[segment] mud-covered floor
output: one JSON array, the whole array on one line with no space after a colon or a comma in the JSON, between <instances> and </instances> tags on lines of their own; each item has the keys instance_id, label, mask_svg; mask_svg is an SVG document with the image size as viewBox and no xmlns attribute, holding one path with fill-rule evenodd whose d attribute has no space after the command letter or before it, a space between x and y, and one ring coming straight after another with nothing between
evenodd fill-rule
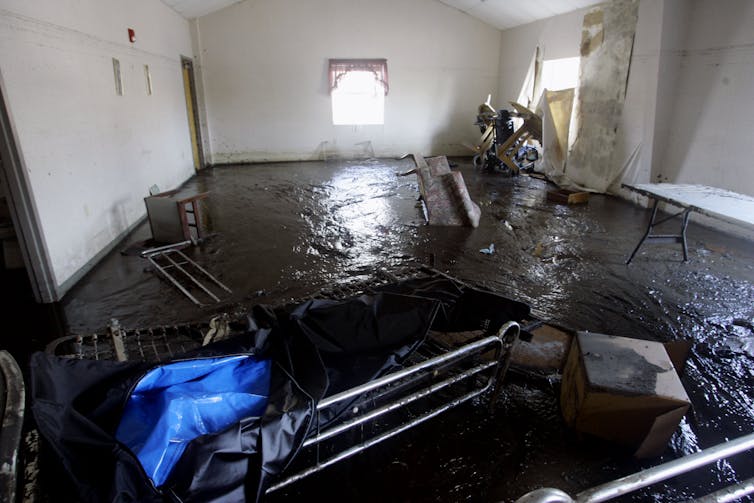
<instances>
[{"instance_id":1,"label":"mud-covered floor","mask_svg":"<svg viewBox=\"0 0 754 503\"><path fill-rule=\"evenodd\" d=\"M223 167L203 172L187 183L186 188L210 192L205 216L215 235L188 253L234 290L221 305L199 309L163 280L146 270L147 262L137 256L109 255L65 297L62 308L70 333L100 332L113 316L127 328L207 319L218 311L241 311L255 303L277 303L309 294L337 283L366 279L374 270L424 263L530 304L540 316L571 328L662 341L688 339L696 341L682 379L694 405L663 458L638 464L610 446L576 436L564 429L559 414L556 385L514 379L493 415L480 403L466 405L299 485L281 496L374 501L507 501L540 486L555 486L572 493L640 468L754 431L754 247L752 243L692 223L688 229L690 261L682 264L678 245L646 245L629 267L623 262L644 231L649 212L614 197L593 196L587 205L565 206L546 202L547 182L527 177L508 178L498 174L475 172L466 160L458 160L472 197L483 210L478 229L427 227L416 204L417 179L395 175L413 167L412 160L292 163ZM679 501L711 491L722 483L754 477L752 457L740 457L633 498L638 500ZM118 250L151 236L146 222ZM478 251L494 242L496 251L491 257Z\"/></svg>"}]
</instances>

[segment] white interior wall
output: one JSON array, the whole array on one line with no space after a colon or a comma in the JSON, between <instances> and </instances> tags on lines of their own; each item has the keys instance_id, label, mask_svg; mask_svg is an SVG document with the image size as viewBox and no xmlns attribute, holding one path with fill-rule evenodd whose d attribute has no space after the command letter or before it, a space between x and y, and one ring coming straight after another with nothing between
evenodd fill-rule
<instances>
[{"instance_id":1,"label":"white interior wall","mask_svg":"<svg viewBox=\"0 0 754 503\"><path fill-rule=\"evenodd\" d=\"M500 31L435 0L321 0L315 3L296 0L248 0L197 20L201 50L200 57L212 163L276 160L292 160L367 154L387 156L413 151L429 154L469 154L460 143L477 141L480 132L473 124L478 106L490 94L497 96ZM388 58L390 92L386 98L384 126L332 126L327 71L327 58Z\"/></svg>"},{"instance_id":2,"label":"white interior wall","mask_svg":"<svg viewBox=\"0 0 754 503\"><path fill-rule=\"evenodd\" d=\"M500 72L498 88L499 101L493 105L499 108L509 107L508 102L517 100L526 79L537 45L543 53L543 60L579 57L580 53L581 32L584 15L588 9L582 9L575 11L502 31L500 53Z\"/></svg>"},{"instance_id":3,"label":"white interior wall","mask_svg":"<svg viewBox=\"0 0 754 503\"><path fill-rule=\"evenodd\" d=\"M664 0L662 18L661 49L659 63L659 68L654 134L652 173L649 181L654 182L661 181L660 173L664 159L664 154L667 149L670 133L674 126L672 121L672 117L677 87L683 84L679 80L687 33L690 10L690 3L686 0Z\"/></svg>"},{"instance_id":4,"label":"white interior wall","mask_svg":"<svg viewBox=\"0 0 754 503\"><path fill-rule=\"evenodd\" d=\"M614 153L611 162L623 170L608 191L628 197L633 197L632 193L621 189L621 183L650 183L655 139L655 125L657 120L658 88L661 73L660 64L662 49L663 8L665 0L641 0L639 4L638 16L623 110L618 128Z\"/></svg>"},{"instance_id":5,"label":"white interior wall","mask_svg":"<svg viewBox=\"0 0 754 503\"><path fill-rule=\"evenodd\" d=\"M674 102L668 124L669 133L661 163L656 167L657 175L663 180L678 183L697 183L719 187L754 196L754 143L751 138L754 127L754 100L751 95L754 88L754 3L749 0L694 0L688 2L690 11L683 52L679 55L680 66L676 84L673 88Z\"/></svg>"},{"instance_id":6,"label":"white interior wall","mask_svg":"<svg viewBox=\"0 0 754 503\"><path fill-rule=\"evenodd\" d=\"M680 183L701 183L754 195L754 181L750 159L754 158L754 144L749 138L754 127L754 100L749 96L754 85L754 3L746 0L728 0L722 3L711 0L641 0L624 110L619 132L614 161L625 168L620 182L646 182L659 180ZM544 60L578 55L584 9L507 30L502 32L499 93L501 103L517 97L524 82L537 43L544 49ZM619 182L611 190L618 193Z\"/></svg>"},{"instance_id":7,"label":"white interior wall","mask_svg":"<svg viewBox=\"0 0 754 503\"><path fill-rule=\"evenodd\" d=\"M193 175L193 169L179 55L192 55L189 22L157 0L34 0L1 0L0 5L0 71L5 84L5 97L23 154L27 176L57 286L61 291L98 255L145 215L143 199L152 183L169 190ZM125 96L115 96L112 58L120 59ZM147 63L152 71L153 95L147 97L144 68ZM126 38L128 27L136 29L137 42L131 45Z\"/></svg>"}]
</instances>

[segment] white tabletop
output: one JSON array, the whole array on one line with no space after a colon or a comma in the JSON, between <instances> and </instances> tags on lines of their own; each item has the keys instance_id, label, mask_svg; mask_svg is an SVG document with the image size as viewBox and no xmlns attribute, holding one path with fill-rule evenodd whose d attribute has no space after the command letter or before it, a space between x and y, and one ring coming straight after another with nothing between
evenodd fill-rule
<instances>
[{"instance_id":1,"label":"white tabletop","mask_svg":"<svg viewBox=\"0 0 754 503\"><path fill-rule=\"evenodd\" d=\"M638 184L632 185L624 184L625 187L641 194L685 208L689 208L703 214L732 222L754 227L754 197L749 196L718 188L699 185L654 183L652 184Z\"/></svg>"}]
</instances>

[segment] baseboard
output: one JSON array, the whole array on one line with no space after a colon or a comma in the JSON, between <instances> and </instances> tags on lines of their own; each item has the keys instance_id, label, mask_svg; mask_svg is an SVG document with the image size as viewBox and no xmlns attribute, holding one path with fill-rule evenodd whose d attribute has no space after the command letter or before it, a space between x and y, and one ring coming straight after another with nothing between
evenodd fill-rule
<instances>
[{"instance_id":1,"label":"baseboard","mask_svg":"<svg viewBox=\"0 0 754 503\"><path fill-rule=\"evenodd\" d=\"M123 231L106 246L101 250L66 280L61 284L56 286L55 291L56 296L55 301L60 301L68 291L89 272L108 254L113 250L132 232L140 225L147 220L147 215L145 214Z\"/></svg>"}]
</instances>

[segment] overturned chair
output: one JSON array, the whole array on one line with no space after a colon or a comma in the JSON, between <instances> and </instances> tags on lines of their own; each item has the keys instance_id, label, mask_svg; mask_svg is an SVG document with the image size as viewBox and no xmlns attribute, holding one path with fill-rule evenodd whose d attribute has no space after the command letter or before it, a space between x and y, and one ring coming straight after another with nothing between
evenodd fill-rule
<instances>
[{"instance_id":1,"label":"overturned chair","mask_svg":"<svg viewBox=\"0 0 754 503\"><path fill-rule=\"evenodd\" d=\"M455 226L453 225L478 227L481 212L480 208L471 200L461 173L452 171L445 156L426 158L414 152L413 157L417 168L401 175L416 173L419 183L419 190L426 209L426 219L430 225Z\"/></svg>"}]
</instances>

